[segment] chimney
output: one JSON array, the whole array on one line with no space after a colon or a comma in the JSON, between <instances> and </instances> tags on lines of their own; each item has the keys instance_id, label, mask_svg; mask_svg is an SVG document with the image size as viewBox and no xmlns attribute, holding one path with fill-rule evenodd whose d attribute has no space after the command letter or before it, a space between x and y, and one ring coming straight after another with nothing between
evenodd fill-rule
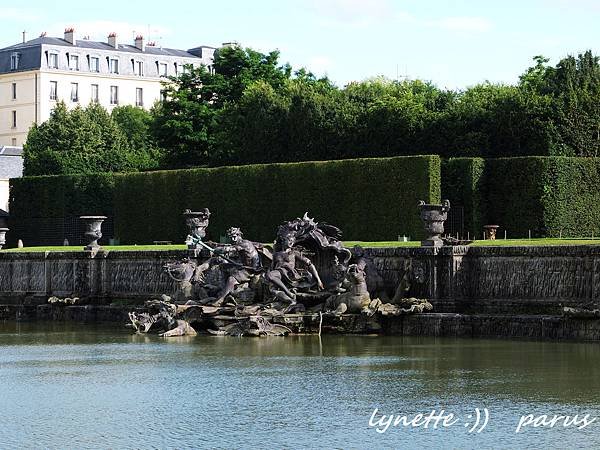
<instances>
[{"instance_id":1,"label":"chimney","mask_svg":"<svg viewBox=\"0 0 600 450\"><path fill-rule=\"evenodd\" d=\"M108 45L116 49L118 48L117 35L115 32L111 32L108 36Z\"/></svg>"},{"instance_id":2,"label":"chimney","mask_svg":"<svg viewBox=\"0 0 600 450\"><path fill-rule=\"evenodd\" d=\"M145 46L144 37L141 35L137 35L135 38L135 47L142 51L142 52L145 51Z\"/></svg>"},{"instance_id":3,"label":"chimney","mask_svg":"<svg viewBox=\"0 0 600 450\"><path fill-rule=\"evenodd\" d=\"M74 28L66 28L64 31L64 40L73 45L75 45L76 44Z\"/></svg>"},{"instance_id":4,"label":"chimney","mask_svg":"<svg viewBox=\"0 0 600 450\"><path fill-rule=\"evenodd\" d=\"M23 31L22 34L22 42L25 43L26 41L26 31Z\"/></svg>"}]
</instances>

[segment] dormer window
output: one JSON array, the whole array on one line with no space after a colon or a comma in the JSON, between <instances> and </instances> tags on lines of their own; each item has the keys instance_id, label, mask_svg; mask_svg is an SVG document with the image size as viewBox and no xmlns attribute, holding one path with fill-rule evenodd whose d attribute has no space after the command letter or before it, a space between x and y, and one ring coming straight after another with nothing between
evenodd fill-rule
<instances>
[{"instance_id":1,"label":"dormer window","mask_svg":"<svg viewBox=\"0 0 600 450\"><path fill-rule=\"evenodd\" d=\"M158 68L159 76L163 77L162 76L166 77L168 74L168 67L166 63L158 63Z\"/></svg>"},{"instance_id":2,"label":"dormer window","mask_svg":"<svg viewBox=\"0 0 600 450\"><path fill-rule=\"evenodd\" d=\"M100 58L96 57L91 56L89 62L89 68L90 72L99 72L99 59Z\"/></svg>"},{"instance_id":3,"label":"dormer window","mask_svg":"<svg viewBox=\"0 0 600 450\"><path fill-rule=\"evenodd\" d=\"M70 55L69 60L69 69L72 70L78 71L79 69L79 56L77 55Z\"/></svg>"},{"instance_id":4,"label":"dormer window","mask_svg":"<svg viewBox=\"0 0 600 450\"><path fill-rule=\"evenodd\" d=\"M137 61L132 59L131 61L132 63L133 73L138 76L143 76L144 74L144 62L142 61Z\"/></svg>"},{"instance_id":5,"label":"dormer window","mask_svg":"<svg viewBox=\"0 0 600 450\"><path fill-rule=\"evenodd\" d=\"M16 52L13 52L11 55L11 70L18 70L19 66L20 57L20 53Z\"/></svg>"},{"instance_id":6,"label":"dormer window","mask_svg":"<svg viewBox=\"0 0 600 450\"><path fill-rule=\"evenodd\" d=\"M48 56L48 67L57 69L58 67L58 54L56 53L49 53Z\"/></svg>"},{"instance_id":7,"label":"dormer window","mask_svg":"<svg viewBox=\"0 0 600 450\"><path fill-rule=\"evenodd\" d=\"M109 72L114 74L118 74L119 72L119 60L116 58L109 58Z\"/></svg>"}]
</instances>

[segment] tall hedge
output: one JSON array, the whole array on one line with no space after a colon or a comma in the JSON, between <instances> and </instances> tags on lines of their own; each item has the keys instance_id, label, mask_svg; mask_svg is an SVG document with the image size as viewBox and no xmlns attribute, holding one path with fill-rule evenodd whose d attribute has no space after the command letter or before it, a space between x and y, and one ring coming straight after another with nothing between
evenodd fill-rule
<instances>
[{"instance_id":1,"label":"tall hedge","mask_svg":"<svg viewBox=\"0 0 600 450\"><path fill-rule=\"evenodd\" d=\"M546 167L546 181L542 201L544 208L544 221L546 228L546 234L550 236L573 236L582 237L594 235L600 237L600 158L555 157L548 159Z\"/></svg>"},{"instance_id":2,"label":"tall hedge","mask_svg":"<svg viewBox=\"0 0 600 450\"><path fill-rule=\"evenodd\" d=\"M29 218L58 217L65 215L102 214L114 217L115 235L124 243L147 243L157 240L183 241L186 231L182 215L183 210L207 207L213 212L208 230L210 238L217 240L229 226L240 226L247 237L260 241L273 241L278 224L308 212L310 217L339 226L348 240L394 240L401 234L422 238L422 228L416 207L418 200L440 202L440 160L438 156L405 157L241 166L138 173L22 178L11 182L11 212L13 223L26 224Z\"/></svg>"},{"instance_id":3,"label":"tall hedge","mask_svg":"<svg viewBox=\"0 0 600 450\"><path fill-rule=\"evenodd\" d=\"M339 226L343 230L345 239L358 240L395 240L400 233L420 238L422 229L416 206L419 199L438 202L440 194L440 161L438 156L406 157L242 166L153 172L120 175L116 178L115 201L115 232L122 242L140 243L155 240L181 241L186 231L181 216L183 209L208 207L212 213L209 230L211 239L218 239L229 226L238 226L252 239L269 242L274 239L277 226L284 221L309 213L310 217Z\"/></svg>"},{"instance_id":4,"label":"tall hedge","mask_svg":"<svg viewBox=\"0 0 600 450\"><path fill-rule=\"evenodd\" d=\"M547 168L551 158L543 157L520 157L516 158L500 158L487 160L485 170L487 222L491 224L498 224L511 238L527 237L530 229L534 237L546 236L547 230L544 215L546 206L543 202L544 191L548 189L547 176Z\"/></svg>"},{"instance_id":5,"label":"tall hedge","mask_svg":"<svg viewBox=\"0 0 600 450\"><path fill-rule=\"evenodd\" d=\"M100 174L52 176L38 176L10 179L10 207L11 217L17 218L21 217L25 218L29 217L40 218L45 217L58 218L71 215L94 214L113 215L114 175L109 173Z\"/></svg>"},{"instance_id":6,"label":"tall hedge","mask_svg":"<svg viewBox=\"0 0 600 450\"><path fill-rule=\"evenodd\" d=\"M51 176L37 176L11 179L9 204L10 214L10 231L7 235L8 244L13 246L18 238L31 237L26 240L26 245L50 244L61 245L62 241L60 230L54 233L46 233L50 235L57 235L56 242L50 242L46 239L41 239L36 242L31 240L37 236L46 232L48 227L57 227L62 221L51 219L58 219L83 215L105 215L110 217L114 215L114 175L109 173L100 174Z\"/></svg>"},{"instance_id":7,"label":"tall hedge","mask_svg":"<svg viewBox=\"0 0 600 450\"><path fill-rule=\"evenodd\" d=\"M533 237L556 236L573 237L600 236L600 158L560 157L518 157L481 160L462 158L446 161L444 165L443 177L444 194L452 200L451 192L465 203L465 223L471 218L481 218L481 224L476 226L476 231L481 232L481 227L484 223L500 225L501 229L500 237L505 229L509 238L527 237L530 230Z\"/></svg>"},{"instance_id":8,"label":"tall hedge","mask_svg":"<svg viewBox=\"0 0 600 450\"><path fill-rule=\"evenodd\" d=\"M486 203L484 198L485 196L485 160L482 158L451 158L442 162L442 198L450 200L451 206L464 208L464 232L474 236L481 232L485 219L486 214L485 209Z\"/></svg>"}]
</instances>

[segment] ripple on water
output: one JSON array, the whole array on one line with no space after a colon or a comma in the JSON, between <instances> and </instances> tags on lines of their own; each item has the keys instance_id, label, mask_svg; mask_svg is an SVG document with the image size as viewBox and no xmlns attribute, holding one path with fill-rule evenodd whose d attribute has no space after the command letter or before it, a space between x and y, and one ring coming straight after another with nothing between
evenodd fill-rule
<instances>
[{"instance_id":1,"label":"ripple on water","mask_svg":"<svg viewBox=\"0 0 600 450\"><path fill-rule=\"evenodd\" d=\"M523 413L562 413L593 412L598 414L600 353L586 344L573 344L447 339L324 336L321 340L311 336L269 339L237 339L204 337L176 340L134 336L110 329L31 329L18 333L4 332L0 325L0 396L4 413L0 417L0 441L3 447L109 447L113 448L284 447L354 447L358 448L407 447L599 447L600 437L597 429L534 431L516 437L514 433L515 420ZM465 416L476 407L489 407L494 423L481 435L469 436L461 427L444 430L409 430L394 428L381 435L368 427L368 419L375 408L386 414L414 414L440 408Z\"/></svg>"}]
</instances>

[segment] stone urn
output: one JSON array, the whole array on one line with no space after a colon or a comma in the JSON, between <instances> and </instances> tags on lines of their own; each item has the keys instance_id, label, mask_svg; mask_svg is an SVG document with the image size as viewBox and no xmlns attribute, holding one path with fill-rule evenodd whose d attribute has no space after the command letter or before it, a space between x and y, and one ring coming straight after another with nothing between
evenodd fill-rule
<instances>
[{"instance_id":1,"label":"stone urn","mask_svg":"<svg viewBox=\"0 0 600 450\"><path fill-rule=\"evenodd\" d=\"M483 225L485 241L486 240L496 240L496 236L499 225Z\"/></svg>"},{"instance_id":2,"label":"stone urn","mask_svg":"<svg viewBox=\"0 0 600 450\"><path fill-rule=\"evenodd\" d=\"M79 218L85 222L86 228L84 235L89 242L89 244L83 249L89 251L93 251L97 250L101 248L99 244L98 245L98 240L102 237L101 226L103 222L107 217L105 216L80 216Z\"/></svg>"},{"instance_id":3,"label":"stone urn","mask_svg":"<svg viewBox=\"0 0 600 450\"><path fill-rule=\"evenodd\" d=\"M6 234L9 230L9 228L0 228L0 250L6 243Z\"/></svg>"},{"instance_id":4,"label":"stone urn","mask_svg":"<svg viewBox=\"0 0 600 450\"><path fill-rule=\"evenodd\" d=\"M433 204L427 204L423 201L420 201L418 205L420 212L420 216L424 224L425 231L428 237L421 242L421 246L432 247L436 247L443 246L443 242L441 236L444 232L444 222L447 218L447 214L450 209L450 204L449 200L444 200L441 205Z\"/></svg>"},{"instance_id":5,"label":"stone urn","mask_svg":"<svg viewBox=\"0 0 600 450\"><path fill-rule=\"evenodd\" d=\"M188 230L188 235L186 239L186 243L189 249L195 249L199 247L199 244L206 235L206 229L209 223L210 212L208 208L204 208L199 211L192 211L189 209L185 210L183 214Z\"/></svg>"}]
</instances>

